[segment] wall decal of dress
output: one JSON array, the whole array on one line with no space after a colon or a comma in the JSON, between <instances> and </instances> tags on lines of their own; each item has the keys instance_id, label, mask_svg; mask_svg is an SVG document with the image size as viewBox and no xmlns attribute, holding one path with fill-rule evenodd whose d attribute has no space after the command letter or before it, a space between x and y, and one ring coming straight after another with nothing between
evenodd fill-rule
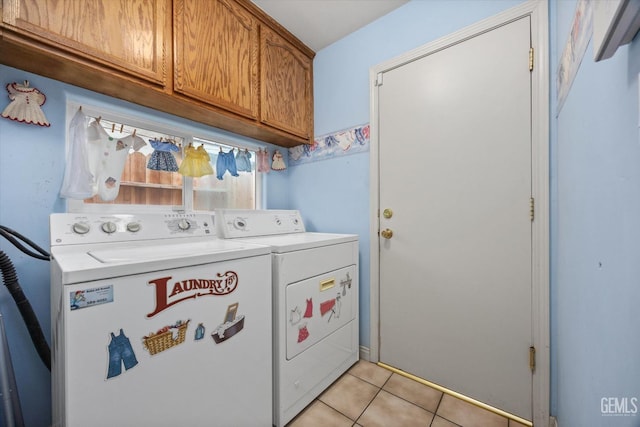
<instances>
[{"instance_id":1,"label":"wall decal of dress","mask_svg":"<svg viewBox=\"0 0 640 427\"><path fill-rule=\"evenodd\" d=\"M36 88L29 88L29 82L25 80L22 85L15 82L7 84L6 88L9 93L10 103L4 110L1 115L6 118L20 122L42 126L49 127L50 124L41 108L46 101L46 96Z\"/></svg>"}]
</instances>

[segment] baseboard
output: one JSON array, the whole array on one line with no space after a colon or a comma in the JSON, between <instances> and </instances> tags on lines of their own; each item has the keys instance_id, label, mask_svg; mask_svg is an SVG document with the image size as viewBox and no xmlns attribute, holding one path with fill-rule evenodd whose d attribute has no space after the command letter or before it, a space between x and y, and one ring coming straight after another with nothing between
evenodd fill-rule
<instances>
[{"instance_id":1,"label":"baseboard","mask_svg":"<svg viewBox=\"0 0 640 427\"><path fill-rule=\"evenodd\" d=\"M359 349L359 354L360 360L369 361L370 361L370 350L369 348L364 346L360 346Z\"/></svg>"},{"instance_id":2,"label":"baseboard","mask_svg":"<svg viewBox=\"0 0 640 427\"><path fill-rule=\"evenodd\" d=\"M549 423L549 427L559 427L558 424L556 417L550 416Z\"/></svg>"}]
</instances>

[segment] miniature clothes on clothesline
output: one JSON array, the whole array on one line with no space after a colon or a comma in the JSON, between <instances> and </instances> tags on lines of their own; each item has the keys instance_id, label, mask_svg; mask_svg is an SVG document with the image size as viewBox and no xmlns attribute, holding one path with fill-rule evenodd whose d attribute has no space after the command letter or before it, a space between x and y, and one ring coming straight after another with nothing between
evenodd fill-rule
<instances>
[{"instance_id":1,"label":"miniature clothes on clothesline","mask_svg":"<svg viewBox=\"0 0 640 427\"><path fill-rule=\"evenodd\" d=\"M174 143L151 139L149 142L154 150L149 159L146 167L151 170L171 172L177 172L179 169L174 156L171 152L179 152L180 148Z\"/></svg>"},{"instance_id":2,"label":"miniature clothes on clothesline","mask_svg":"<svg viewBox=\"0 0 640 427\"><path fill-rule=\"evenodd\" d=\"M214 173L213 169L210 163L210 157L203 145L200 145L197 149L190 143L184 150L184 157L179 168L178 172L184 176L199 177L210 175Z\"/></svg>"},{"instance_id":3,"label":"miniature clothes on clothesline","mask_svg":"<svg viewBox=\"0 0 640 427\"><path fill-rule=\"evenodd\" d=\"M111 201L116 199L118 195L120 186L121 178L128 155L134 139L130 136L119 139L110 137L100 124L98 120L94 120L89 126L87 130L88 142L89 165L95 178L94 185L94 196L96 191L103 201Z\"/></svg>"},{"instance_id":4,"label":"miniature clothes on clothesline","mask_svg":"<svg viewBox=\"0 0 640 427\"><path fill-rule=\"evenodd\" d=\"M286 169L286 166L284 162L283 157L279 150L275 150L274 154L273 155L273 159L271 168L274 170L279 171Z\"/></svg>"},{"instance_id":5,"label":"miniature clothes on clothesline","mask_svg":"<svg viewBox=\"0 0 640 427\"><path fill-rule=\"evenodd\" d=\"M265 147L264 151L261 149L258 150L257 155L257 168L258 172L267 173L270 171L269 160L269 154L267 149Z\"/></svg>"},{"instance_id":6,"label":"miniature clothes on clothesline","mask_svg":"<svg viewBox=\"0 0 640 427\"><path fill-rule=\"evenodd\" d=\"M216 163L217 179L222 180L225 173L226 173L227 169L231 175L235 177L239 176L237 169L236 161L234 156L233 149L226 153L220 149Z\"/></svg>"},{"instance_id":7,"label":"miniature clothes on clothesline","mask_svg":"<svg viewBox=\"0 0 640 427\"><path fill-rule=\"evenodd\" d=\"M237 169L237 171L251 172L252 170L251 164L250 160L252 156L250 152L246 148L243 150L239 150L235 157Z\"/></svg>"},{"instance_id":8,"label":"miniature clothes on clothesline","mask_svg":"<svg viewBox=\"0 0 640 427\"><path fill-rule=\"evenodd\" d=\"M148 144L140 137L136 135L135 129L132 135L131 134L133 142L132 145L133 150L137 152Z\"/></svg>"},{"instance_id":9,"label":"miniature clothes on clothesline","mask_svg":"<svg viewBox=\"0 0 640 427\"><path fill-rule=\"evenodd\" d=\"M87 150L87 118L80 108L71 120L69 127L69 149L67 153L64 178L60 192L60 197L82 200L94 196L94 177L89 167L89 160Z\"/></svg>"},{"instance_id":10,"label":"miniature clothes on clothesline","mask_svg":"<svg viewBox=\"0 0 640 427\"><path fill-rule=\"evenodd\" d=\"M119 191L121 178L129 151L134 141L132 136L118 139L110 137L99 123L99 120L94 120L87 126L86 122L87 118L80 108L71 121L69 129L70 145L66 161L65 175L60 193L61 197L81 200L92 197L98 194L103 201L111 201L117 198Z\"/></svg>"}]
</instances>

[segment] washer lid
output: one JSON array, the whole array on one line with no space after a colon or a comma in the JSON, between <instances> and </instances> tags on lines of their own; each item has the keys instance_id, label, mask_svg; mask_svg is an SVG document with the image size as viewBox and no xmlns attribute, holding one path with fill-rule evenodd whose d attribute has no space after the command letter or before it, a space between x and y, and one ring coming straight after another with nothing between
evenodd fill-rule
<instances>
[{"instance_id":1,"label":"washer lid","mask_svg":"<svg viewBox=\"0 0 640 427\"><path fill-rule=\"evenodd\" d=\"M52 258L61 270L63 284L69 284L125 276L149 272L225 261L269 254L271 248L244 242L232 241L213 238L201 239L170 239L122 244L118 243L95 245L83 245L55 246L51 248Z\"/></svg>"},{"instance_id":2,"label":"washer lid","mask_svg":"<svg viewBox=\"0 0 640 427\"><path fill-rule=\"evenodd\" d=\"M195 257L206 254L208 259L215 255L221 255L220 252L229 252L230 248L228 246L218 244L219 241L205 241L201 242L196 242L169 244L159 244L148 247L103 248L101 249L89 250L87 254L104 264L120 263L143 262L162 260L166 261L178 258Z\"/></svg>"}]
</instances>

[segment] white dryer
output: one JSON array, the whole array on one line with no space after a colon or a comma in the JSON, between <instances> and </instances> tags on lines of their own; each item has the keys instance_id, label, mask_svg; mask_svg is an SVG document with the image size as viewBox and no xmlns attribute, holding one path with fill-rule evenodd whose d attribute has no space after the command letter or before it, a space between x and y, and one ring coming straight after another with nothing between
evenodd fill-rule
<instances>
[{"instance_id":1,"label":"white dryer","mask_svg":"<svg viewBox=\"0 0 640 427\"><path fill-rule=\"evenodd\" d=\"M271 255L267 247L216 239L210 215L169 213L132 215L54 214L50 217L52 262L51 267L52 363L53 426L71 427L130 426L202 427L209 426L272 426L272 384Z\"/></svg>"},{"instance_id":2,"label":"white dryer","mask_svg":"<svg viewBox=\"0 0 640 427\"><path fill-rule=\"evenodd\" d=\"M307 232L298 210L215 210L215 220L218 237L269 246L272 251L272 261L274 356L274 426L283 427L358 360L359 353L358 266L358 235Z\"/></svg>"}]
</instances>

